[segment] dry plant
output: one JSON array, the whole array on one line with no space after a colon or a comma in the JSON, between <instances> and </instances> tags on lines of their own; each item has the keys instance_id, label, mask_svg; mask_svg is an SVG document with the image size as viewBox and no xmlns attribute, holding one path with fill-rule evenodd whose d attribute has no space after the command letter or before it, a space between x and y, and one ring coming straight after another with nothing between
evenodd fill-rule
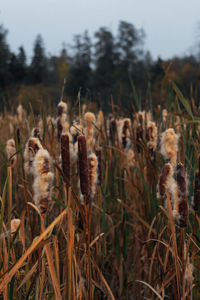
<instances>
[{"instance_id":1,"label":"dry plant","mask_svg":"<svg viewBox=\"0 0 200 300\"><path fill-rule=\"evenodd\" d=\"M38 116L28 115L20 105L15 116L5 112L0 121L0 149L1 158L0 176L1 180L0 201L0 299L75 299L79 300L108 299L168 299L183 300L200 298L199 268L200 258L199 238L200 230L199 206L200 208L199 126L200 120L197 113L174 85L173 87L178 101L168 103L167 109L158 107L151 111L135 111L127 117L119 114L120 109L113 106L113 113L107 117L103 112L88 112L86 107L82 107L82 113L70 114L66 104L62 99L57 106L57 116Z\"/></svg>"}]
</instances>

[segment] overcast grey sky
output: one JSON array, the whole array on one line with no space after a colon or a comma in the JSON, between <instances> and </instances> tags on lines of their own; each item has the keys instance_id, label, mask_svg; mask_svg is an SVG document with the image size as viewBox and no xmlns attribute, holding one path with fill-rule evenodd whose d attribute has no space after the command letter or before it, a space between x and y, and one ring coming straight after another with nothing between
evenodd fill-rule
<instances>
[{"instance_id":1,"label":"overcast grey sky","mask_svg":"<svg viewBox=\"0 0 200 300\"><path fill-rule=\"evenodd\" d=\"M177 55L188 53L189 49L194 46L198 30L197 30L200 19L200 0L0 0L0 21L9 32L6 39L14 52L22 44L30 57L34 41L37 34L41 34L43 38L46 50L52 54L58 54L63 42L67 44L72 43L74 34L82 34L85 29L88 29L90 36L102 26L108 27L115 35L120 20L126 21L134 24L136 28L143 28L146 34L145 44L144 47L150 51L155 59L158 55L165 59Z\"/></svg>"}]
</instances>

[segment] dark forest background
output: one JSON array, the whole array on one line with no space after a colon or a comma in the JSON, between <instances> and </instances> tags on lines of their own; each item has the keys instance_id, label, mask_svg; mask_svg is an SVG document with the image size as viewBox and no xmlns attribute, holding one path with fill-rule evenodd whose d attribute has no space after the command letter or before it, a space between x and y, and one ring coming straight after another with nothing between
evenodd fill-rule
<instances>
[{"instance_id":1,"label":"dark forest background","mask_svg":"<svg viewBox=\"0 0 200 300\"><path fill-rule=\"evenodd\" d=\"M91 38L87 31L74 37L72 46L63 46L58 56L47 54L42 37L38 35L34 43L32 58L28 61L23 45L19 48L17 53L12 52L7 42L7 31L2 24L0 27L0 110L14 108L20 103L27 109L30 109L30 104L35 113L39 112L38 103L42 103L49 107L58 103L63 85L63 79L66 78L66 82L64 94L65 98L72 104L75 102L79 91L83 100L91 102L107 111L111 110L111 103L119 105L124 111L128 111L133 104L136 98L144 108L148 103L150 96L153 105L164 104L169 93L170 85L170 80L175 81L185 96L198 102L200 75L199 60L199 55L192 55L181 57L175 57L165 61L160 58L153 60L149 51L144 51L145 33L140 29L136 29L134 25L120 20L116 36L107 28L101 27Z\"/></svg>"}]
</instances>

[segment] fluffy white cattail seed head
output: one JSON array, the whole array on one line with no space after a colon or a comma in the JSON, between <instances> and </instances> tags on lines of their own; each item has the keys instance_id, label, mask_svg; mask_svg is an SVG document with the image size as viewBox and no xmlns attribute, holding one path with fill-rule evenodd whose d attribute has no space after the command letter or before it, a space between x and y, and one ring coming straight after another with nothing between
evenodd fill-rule
<instances>
[{"instance_id":1,"label":"fluffy white cattail seed head","mask_svg":"<svg viewBox=\"0 0 200 300\"><path fill-rule=\"evenodd\" d=\"M98 162L96 154L92 153L89 156L88 160L89 162L89 171L90 191L90 195L91 199L93 199L95 195L96 191L97 182L98 176L97 177Z\"/></svg>"},{"instance_id":2,"label":"fluffy white cattail seed head","mask_svg":"<svg viewBox=\"0 0 200 300\"><path fill-rule=\"evenodd\" d=\"M173 128L169 128L162 133L161 142L161 153L164 157L166 159L170 159L170 161L173 167L177 166L176 165L177 158L178 144L178 136L175 132Z\"/></svg>"},{"instance_id":3,"label":"fluffy white cattail seed head","mask_svg":"<svg viewBox=\"0 0 200 300\"><path fill-rule=\"evenodd\" d=\"M51 197L52 187L54 176L55 175L51 172L48 172L36 177L35 177L33 185L34 195L34 200L37 206L41 199L47 199Z\"/></svg>"},{"instance_id":4,"label":"fluffy white cattail seed head","mask_svg":"<svg viewBox=\"0 0 200 300\"><path fill-rule=\"evenodd\" d=\"M155 123L156 122L149 121L147 124L147 130L148 138L147 147L151 150L155 151L157 146L157 127Z\"/></svg>"},{"instance_id":5,"label":"fluffy white cattail seed head","mask_svg":"<svg viewBox=\"0 0 200 300\"><path fill-rule=\"evenodd\" d=\"M60 115L67 112L67 103L66 103L62 101L61 100L58 104L58 115Z\"/></svg>"},{"instance_id":6,"label":"fluffy white cattail seed head","mask_svg":"<svg viewBox=\"0 0 200 300\"><path fill-rule=\"evenodd\" d=\"M15 218L17 219L12 219L11 222L11 234L14 234L16 232L20 225L21 221L22 220Z\"/></svg>"},{"instance_id":7,"label":"fluffy white cattail seed head","mask_svg":"<svg viewBox=\"0 0 200 300\"><path fill-rule=\"evenodd\" d=\"M34 158L36 154L39 150L43 148L38 138L34 137L30 137L28 141L25 146L24 155L24 168L26 173L28 174L32 173L32 166Z\"/></svg>"},{"instance_id":8,"label":"fluffy white cattail seed head","mask_svg":"<svg viewBox=\"0 0 200 300\"><path fill-rule=\"evenodd\" d=\"M50 156L48 151L44 149L40 149L35 156L33 163L33 172L35 177L39 176L37 175L42 175L42 174L50 172L52 168L52 160Z\"/></svg>"},{"instance_id":9,"label":"fluffy white cattail seed head","mask_svg":"<svg viewBox=\"0 0 200 300\"><path fill-rule=\"evenodd\" d=\"M15 144L15 140L13 139L9 139L6 144L6 150L7 156L10 161L12 166L16 163L17 159L16 150Z\"/></svg>"}]
</instances>

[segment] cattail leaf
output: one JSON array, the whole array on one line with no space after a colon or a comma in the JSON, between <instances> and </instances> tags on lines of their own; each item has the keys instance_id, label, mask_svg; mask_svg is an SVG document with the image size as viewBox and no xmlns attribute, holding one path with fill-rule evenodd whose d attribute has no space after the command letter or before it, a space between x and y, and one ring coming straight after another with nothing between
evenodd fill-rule
<instances>
[{"instance_id":1,"label":"cattail leaf","mask_svg":"<svg viewBox=\"0 0 200 300\"><path fill-rule=\"evenodd\" d=\"M13 300L14 292L14 288L15 276L13 276L9 284L9 297L8 298L9 300Z\"/></svg>"},{"instance_id":2,"label":"cattail leaf","mask_svg":"<svg viewBox=\"0 0 200 300\"><path fill-rule=\"evenodd\" d=\"M172 82L173 88L178 98L181 102L184 107L191 118L194 119L194 118L191 107L188 100L184 98L183 94L181 92L174 82Z\"/></svg>"},{"instance_id":3,"label":"cattail leaf","mask_svg":"<svg viewBox=\"0 0 200 300\"><path fill-rule=\"evenodd\" d=\"M57 199L53 197L52 196L52 201L53 201L61 207L66 208L66 205Z\"/></svg>"}]
</instances>

